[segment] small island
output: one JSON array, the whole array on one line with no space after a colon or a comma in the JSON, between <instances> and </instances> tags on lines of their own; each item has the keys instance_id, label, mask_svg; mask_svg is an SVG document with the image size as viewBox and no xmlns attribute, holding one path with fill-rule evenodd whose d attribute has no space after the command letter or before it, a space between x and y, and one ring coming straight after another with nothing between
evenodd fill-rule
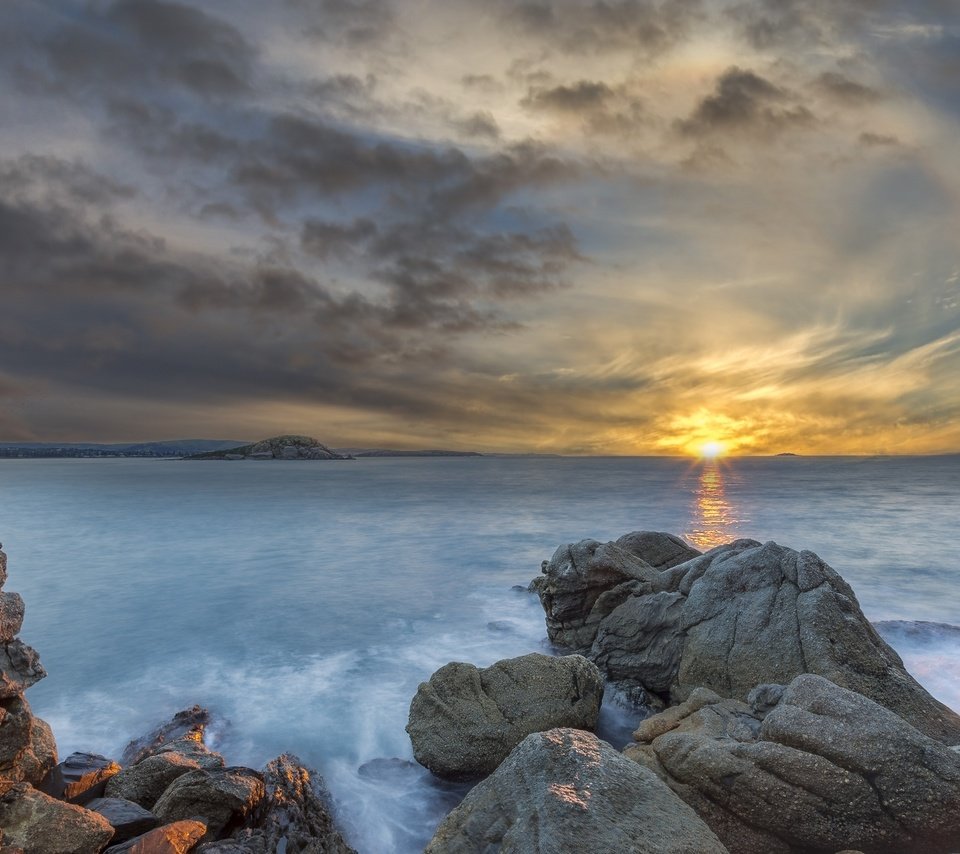
<instances>
[{"instance_id":1,"label":"small island","mask_svg":"<svg viewBox=\"0 0 960 854\"><path fill-rule=\"evenodd\" d=\"M242 446L190 455L184 458L188 460L342 460L355 459L349 455L338 454L312 437L296 435L282 435Z\"/></svg>"}]
</instances>

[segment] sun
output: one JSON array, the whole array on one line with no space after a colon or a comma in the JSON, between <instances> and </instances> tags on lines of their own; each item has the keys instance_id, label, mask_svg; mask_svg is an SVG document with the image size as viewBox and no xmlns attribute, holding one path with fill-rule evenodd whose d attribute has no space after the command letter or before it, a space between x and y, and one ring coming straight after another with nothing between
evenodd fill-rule
<instances>
[{"instance_id":1,"label":"sun","mask_svg":"<svg viewBox=\"0 0 960 854\"><path fill-rule=\"evenodd\" d=\"M712 460L724 455L726 448L723 442L716 441L709 441L699 446L698 453L701 459Z\"/></svg>"}]
</instances>

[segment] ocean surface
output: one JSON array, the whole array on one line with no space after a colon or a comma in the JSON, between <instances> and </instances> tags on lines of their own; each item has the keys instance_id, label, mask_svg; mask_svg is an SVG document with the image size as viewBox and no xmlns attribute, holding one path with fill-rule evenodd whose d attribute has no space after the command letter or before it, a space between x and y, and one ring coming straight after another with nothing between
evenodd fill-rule
<instances>
[{"instance_id":1,"label":"ocean surface","mask_svg":"<svg viewBox=\"0 0 960 854\"><path fill-rule=\"evenodd\" d=\"M362 854L418 852L464 790L440 784L415 765L404 725L417 684L451 659L487 665L498 659L549 648L537 597L521 591L559 544L587 538L606 540L639 529L677 532L702 549L743 536L816 551L852 584L868 617L880 626L915 676L938 698L960 710L960 541L960 458L824 458L780 457L701 462L658 458L494 458L364 459L351 462L198 462L143 460L0 460L0 538L9 557L9 590L21 592L28 607L22 637L39 651L50 676L27 693L36 713L52 723L62 756L79 749L118 755L127 741L194 702L211 707L218 719L213 738L230 763L257 766L288 750L324 774L347 837ZM622 747L636 718L610 701L602 716L603 735Z\"/></svg>"}]
</instances>

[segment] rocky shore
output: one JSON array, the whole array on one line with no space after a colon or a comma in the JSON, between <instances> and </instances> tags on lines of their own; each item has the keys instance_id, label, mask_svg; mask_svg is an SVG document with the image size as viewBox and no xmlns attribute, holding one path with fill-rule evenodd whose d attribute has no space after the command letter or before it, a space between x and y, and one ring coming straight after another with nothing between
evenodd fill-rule
<instances>
[{"instance_id":1,"label":"rocky shore","mask_svg":"<svg viewBox=\"0 0 960 854\"><path fill-rule=\"evenodd\" d=\"M205 745L205 733L211 716L199 706L182 711L153 731L131 742L117 760L89 753L74 753L59 763L53 734L45 722L33 717L23 692L46 675L35 651L16 638L24 616L24 603L16 593L0 592L0 841L0 854L187 854L356 854L335 828L322 778L290 754L281 755L259 770L227 765L224 757ZM7 556L0 550L0 589L7 579Z\"/></svg>"},{"instance_id":2,"label":"rocky shore","mask_svg":"<svg viewBox=\"0 0 960 854\"><path fill-rule=\"evenodd\" d=\"M451 786L473 785L437 829L426 854L551 853L589 851L601 854L943 854L960 851L960 715L938 702L908 674L899 657L866 619L850 586L814 553L742 539L702 554L672 534L635 531L609 544L588 540L559 547L530 586L544 608L548 638L559 655L533 653L482 668L451 661L422 683L411 702L407 729L416 760ZM17 638L25 610L19 595L0 592L0 854L96 854L100 852L240 854L345 854L352 851L336 828L322 778L287 754L258 770L230 765L204 742L210 713L196 706L130 743L117 759L78 752L59 763L50 727L32 716L23 691L45 675L36 653ZM605 692L647 714L621 752L594 735ZM6 557L0 550L0 589L6 580Z\"/></svg>"}]
</instances>

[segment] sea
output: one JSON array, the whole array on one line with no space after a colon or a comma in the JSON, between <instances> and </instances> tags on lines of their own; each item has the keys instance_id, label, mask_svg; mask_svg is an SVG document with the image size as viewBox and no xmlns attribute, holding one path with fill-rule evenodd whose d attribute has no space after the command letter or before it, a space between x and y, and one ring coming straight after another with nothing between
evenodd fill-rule
<instances>
[{"instance_id":1,"label":"sea","mask_svg":"<svg viewBox=\"0 0 960 854\"><path fill-rule=\"evenodd\" d=\"M293 752L323 775L345 835L361 854L406 854L422 850L441 818L462 798L465 788L439 782L415 763L404 727L416 686L449 661L468 661L480 666L533 651L549 652L541 606L525 587L559 545L588 538L605 541L635 530L672 531L703 550L742 536L815 551L851 583L866 614L900 653L912 674L942 701L960 711L960 457L785 457L728 459L511 457L381 458L323 462L235 462L132 459L0 460L0 539L9 558L8 590L21 592L28 608L21 637L38 650L49 676L27 692L35 712L52 724L62 757L78 749L117 757L127 742L195 702L209 707L216 719L209 737L230 763L258 767L282 752ZM601 735L619 747L626 743L639 714L608 695L601 717Z\"/></svg>"}]
</instances>

